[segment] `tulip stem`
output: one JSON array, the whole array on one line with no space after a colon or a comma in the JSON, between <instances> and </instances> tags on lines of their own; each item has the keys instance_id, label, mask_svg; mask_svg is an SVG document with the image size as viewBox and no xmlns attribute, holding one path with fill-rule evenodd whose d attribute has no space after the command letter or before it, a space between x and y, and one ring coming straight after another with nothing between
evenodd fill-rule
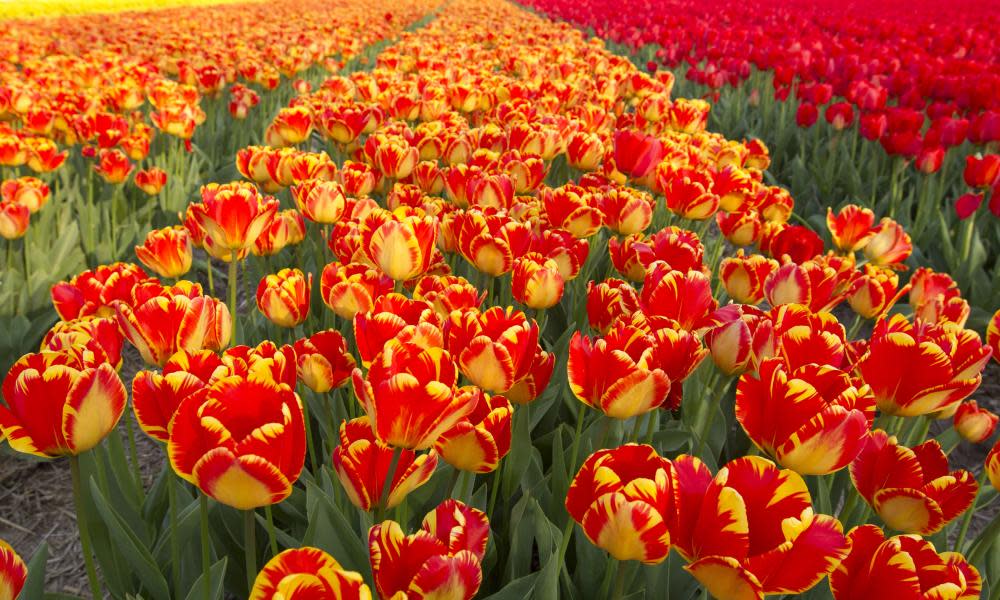
<instances>
[{"instance_id":1,"label":"tulip stem","mask_svg":"<svg viewBox=\"0 0 1000 600\"><path fill-rule=\"evenodd\" d=\"M506 461L501 461L498 467L494 473L493 484L491 488L487 514L489 515L494 514L498 493L502 483L502 477Z\"/></svg>"},{"instance_id":2,"label":"tulip stem","mask_svg":"<svg viewBox=\"0 0 1000 600\"><path fill-rule=\"evenodd\" d=\"M202 565L202 572L204 595L205 600L210 600L212 587L211 578L211 545L209 529L209 508L207 495L199 492L200 532L201 555Z\"/></svg>"},{"instance_id":3,"label":"tulip stem","mask_svg":"<svg viewBox=\"0 0 1000 600\"><path fill-rule=\"evenodd\" d=\"M92 596L95 600L103 597L91 547L91 539L82 494L82 486L79 459L77 455L71 455L70 460L71 474L77 521L87 576Z\"/></svg>"},{"instance_id":4,"label":"tulip stem","mask_svg":"<svg viewBox=\"0 0 1000 600\"><path fill-rule=\"evenodd\" d=\"M617 564L615 578L614 591L612 596L613 600L621 600L624 596L627 561L615 560Z\"/></svg>"},{"instance_id":5,"label":"tulip stem","mask_svg":"<svg viewBox=\"0 0 1000 600\"><path fill-rule=\"evenodd\" d=\"M231 260L229 266L229 279L228 283L229 291L229 306L232 325L232 340L233 346L237 344L239 339L237 323L237 306L236 302L237 294L237 283L238 251L234 250L231 253Z\"/></svg>"},{"instance_id":6,"label":"tulip stem","mask_svg":"<svg viewBox=\"0 0 1000 600\"><path fill-rule=\"evenodd\" d=\"M246 574L248 586L248 594L252 591L257 572L256 563L256 527L255 510L244 510L244 546Z\"/></svg>"},{"instance_id":7,"label":"tulip stem","mask_svg":"<svg viewBox=\"0 0 1000 600\"><path fill-rule=\"evenodd\" d=\"M272 556L277 556L278 550L276 532L273 515L272 505L267 505L265 508L265 513L267 522L267 526L269 538L269 544Z\"/></svg>"},{"instance_id":8,"label":"tulip stem","mask_svg":"<svg viewBox=\"0 0 1000 600\"><path fill-rule=\"evenodd\" d=\"M978 503L979 495L978 493L966 511L958 533L953 546L952 550L956 552L962 553L970 524ZM988 478L988 471L984 468L979 480L979 485L977 489L981 489L985 485Z\"/></svg>"},{"instance_id":9,"label":"tulip stem","mask_svg":"<svg viewBox=\"0 0 1000 600\"><path fill-rule=\"evenodd\" d=\"M168 461L165 467L165 474L168 497L169 513L171 570L172 580L175 595L180 594L181 587L180 574L180 553L179 542L177 534L178 515L177 498L177 483L173 472Z\"/></svg>"},{"instance_id":10,"label":"tulip stem","mask_svg":"<svg viewBox=\"0 0 1000 600\"><path fill-rule=\"evenodd\" d=\"M301 402L306 439L309 457L313 470L319 468L320 464L317 460L311 428L311 424L309 404L307 399L303 398Z\"/></svg>"},{"instance_id":11,"label":"tulip stem","mask_svg":"<svg viewBox=\"0 0 1000 600\"><path fill-rule=\"evenodd\" d=\"M400 458L401 458L402 448L398 447L394 447L391 462L382 485L379 502L376 511L376 524L381 523L386 515L388 500L392 486L392 481L394 478Z\"/></svg>"},{"instance_id":12,"label":"tulip stem","mask_svg":"<svg viewBox=\"0 0 1000 600\"><path fill-rule=\"evenodd\" d=\"M136 489L140 499L144 498L144 489L142 476L138 456L134 429L130 412L131 411L127 411L123 418L125 422L127 437L128 435L129 456L135 480Z\"/></svg>"},{"instance_id":13,"label":"tulip stem","mask_svg":"<svg viewBox=\"0 0 1000 600\"><path fill-rule=\"evenodd\" d=\"M570 461L568 464L569 471L568 475L572 478L575 473L580 443L585 418L586 408L582 403L577 406L577 419L570 457Z\"/></svg>"},{"instance_id":14,"label":"tulip stem","mask_svg":"<svg viewBox=\"0 0 1000 600\"><path fill-rule=\"evenodd\" d=\"M215 294L214 288L213 271L212 261L211 256L208 256L206 260L207 264L206 268L208 288L209 288L209 295L214 296Z\"/></svg>"}]
</instances>

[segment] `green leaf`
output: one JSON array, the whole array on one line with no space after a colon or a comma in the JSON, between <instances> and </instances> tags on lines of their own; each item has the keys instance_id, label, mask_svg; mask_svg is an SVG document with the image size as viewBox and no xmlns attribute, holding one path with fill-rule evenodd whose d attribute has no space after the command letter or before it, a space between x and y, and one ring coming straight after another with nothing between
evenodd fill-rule
<instances>
[{"instance_id":1,"label":"green leaf","mask_svg":"<svg viewBox=\"0 0 1000 600\"><path fill-rule=\"evenodd\" d=\"M362 541L362 535L352 526L341 512L334 504L329 496L313 483L307 483L309 524L302 544L318 547L329 553L348 569L363 572L369 569L367 545Z\"/></svg>"},{"instance_id":2,"label":"green leaf","mask_svg":"<svg viewBox=\"0 0 1000 600\"><path fill-rule=\"evenodd\" d=\"M44 595L44 586L46 575L46 565L48 557L48 544L42 543L27 564L27 577L21 592L18 598L21 600L42 600Z\"/></svg>"},{"instance_id":3,"label":"green leaf","mask_svg":"<svg viewBox=\"0 0 1000 600\"><path fill-rule=\"evenodd\" d=\"M223 597L225 575L228 558L224 557L210 567L209 574L211 584L210 588L211 592L210 598L215 599L219 599ZM192 585L188 594L185 600L202 600L204 597L204 575L202 573Z\"/></svg>"},{"instance_id":4,"label":"green leaf","mask_svg":"<svg viewBox=\"0 0 1000 600\"><path fill-rule=\"evenodd\" d=\"M535 581L539 577L539 573L533 573L531 574L514 580L509 583L499 591L483 599L484 600L523 600L534 589Z\"/></svg>"},{"instance_id":5,"label":"green leaf","mask_svg":"<svg viewBox=\"0 0 1000 600\"><path fill-rule=\"evenodd\" d=\"M139 537L109 503L102 493L96 482L91 480L91 492L96 507L108 529L110 536L115 543L118 556L133 568L142 585L156 600L170 600L169 588L149 550L142 542Z\"/></svg>"}]
</instances>

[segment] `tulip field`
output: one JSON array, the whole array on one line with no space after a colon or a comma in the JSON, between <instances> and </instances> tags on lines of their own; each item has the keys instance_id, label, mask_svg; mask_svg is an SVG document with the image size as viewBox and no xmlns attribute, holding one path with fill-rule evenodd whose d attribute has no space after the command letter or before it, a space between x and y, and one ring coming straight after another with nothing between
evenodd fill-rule
<instances>
[{"instance_id":1,"label":"tulip field","mask_svg":"<svg viewBox=\"0 0 1000 600\"><path fill-rule=\"evenodd\" d=\"M0 376L0 600L231 600L744 600L800 597L813 600L1000 600L1000 44L1000 2L687 0L169 0L0 2Z\"/></svg>"}]
</instances>

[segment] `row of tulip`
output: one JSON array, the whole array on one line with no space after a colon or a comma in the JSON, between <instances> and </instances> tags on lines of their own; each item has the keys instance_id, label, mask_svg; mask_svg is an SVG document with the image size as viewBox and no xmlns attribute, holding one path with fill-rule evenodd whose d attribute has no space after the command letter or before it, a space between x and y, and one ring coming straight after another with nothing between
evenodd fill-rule
<instances>
[{"instance_id":1,"label":"row of tulip","mask_svg":"<svg viewBox=\"0 0 1000 600\"><path fill-rule=\"evenodd\" d=\"M7 241L0 288L0 314L12 318L13 339L38 340L51 324L46 292L52 284L83 269L124 257L149 229L171 223L201 185L232 169L234 152L251 141L263 138L263 124L298 89L308 88L329 72L350 72L370 61L381 45L424 16L435 4L429 0L399 2L384 10L356 0L333 3L305 1L175 8L161 11L9 21L0 36L0 174L4 181L0 215L0 235ZM10 367L20 351L5 340L0 346L0 366ZM206 22L225 23L225 36L201 26ZM52 197L54 206L33 217Z\"/></svg>"},{"instance_id":2,"label":"row of tulip","mask_svg":"<svg viewBox=\"0 0 1000 600\"><path fill-rule=\"evenodd\" d=\"M531 0L525 3L553 17L563 18L608 38L610 44L652 70L663 64L685 75L677 87L681 93L714 98L718 106L709 125L731 137L758 136L784 152L777 154L770 170L801 202L804 215L819 215L830 202L854 201L894 217L906 226L923 252L922 263L953 273L982 312L1000 302L996 256L1000 255L1000 193L997 166L1000 161L1000 105L991 90L999 76L993 41L985 34L1000 16L990 3L919 3L904 10L892 2L870 2L851 10L827 3L754 3L754 19L732 22L716 18L736 9L728 0L697 3L675 0L666 11L662 3L631 0L627 10L599 1ZM992 164L992 169L970 168L967 162ZM980 325L989 316L978 314Z\"/></svg>"},{"instance_id":3,"label":"row of tulip","mask_svg":"<svg viewBox=\"0 0 1000 600\"><path fill-rule=\"evenodd\" d=\"M904 286L899 274L915 258L910 235L898 221L853 204L821 215L824 235L790 222L797 206L788 190L764 182L771 154L760 140L737 142L707 131L709 103L672 97L671 72L644 73L566 24L547 21L503 1L455 0L426 25L379 53L373 69L334 77L298 93L269 123L263 141L238 151L234 165L245 181L206 184L175 225L151 230L134 252L139 262L102 265L53 286L50 299L61 321L6 375L0 429L11 449L48 458L69 457L89 583L94 596L190 597L381 598L621 598L638 594L689 597L701 589L722 600L801 594L864 599L890 589L911 598L996 595L998 519L969 539L970 518L1000 489L1000 444L989 454L981 477L949 466L948 455L960 443L991 443L998 418L971 400L1000 344L1000 311L984 339L966 325L972 311L952 276L920 267ZM165 466L148 489L137 470L133 425L163 445ZM4 547L5 580L26 588L24 563ZM133 347L146 366L126 387L117 370ZM212 262L226 264L228 301L215 298Z\"/></svg>"}]
</instances>

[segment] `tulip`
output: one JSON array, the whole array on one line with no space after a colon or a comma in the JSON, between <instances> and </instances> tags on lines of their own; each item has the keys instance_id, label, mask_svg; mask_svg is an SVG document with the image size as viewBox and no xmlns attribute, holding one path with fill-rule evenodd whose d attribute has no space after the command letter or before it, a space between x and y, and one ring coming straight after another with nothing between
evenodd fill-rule
<instances>
[{"instance_id":1,"label":"tulip","mask_svg":"<svg viewBox=\"0 0 1000 600\"><path fill-rule=\"evenodd\" d=\"M660 317L675 321L679 327L691 331L696 331L709 325L709 316L717 308L718 302L712 297L711 278L701 271L691 271L685 272L672 269L670 265L662 261L657 261L651 264L640 294L640 305L646 315Z\"/></svg>"},{"instance_id":2,"label":"tulip","mask_svg":"<svg viewBox=\"0 0 1000 600\"><path fill-rule=\"evenodd\" d=\"M137 171L133 180L136 186L146 194L152 196L158 194L166 184L167 180L167 173L163 170L155 167L150 168Z\"/></svg>"},{"instance_id":3,"label":"tulip","mask_svg":"<svg viewBox=\"0 0 1000 600\"><path fill-rule=\"evenodd\" d=\"M709 103L701 99L685 99L679 98L673 102L668 112L668 116L670 124L670 128L676 131L687 133L703 132L706 126L710 110Z\"/></svg>"},{"instance_id":4,"label":"tulip","mask_svg":"<svg viewBox=\"0 0 1000 600\"><path fill-rule=\"evenodd\" d=\"M866 264L863 269L863 275L855 280L848 291L847 300L853 310L860 316L867 319L879 318L886 314L905 293L909 291L908 285L900 288L899 283L899 278L895 271Z\"/></svg>"},{"instance_id":5,"label":"tulip","mask_svg":"<svg viewBox=\"0 0 1000 600\"><path fill-rule=\"evenodd\" d=\"M741 248L733 257L727 257L721 261L719 269L719 276L727 293L735 302L751 305L759 304L765 297L764 285L771 275L779 269L779 262L759 254L744 255Z\"/></svg>"},{"instance_id":6,"label":"tulip","mask_svg":"<svg viewBox=\"0 0 1000 600\"><path fill-rule=\"evenodd\" d=\"M846 467L864 447L875 412L874 398L869 388L845 372L830 366L811 364L792 370L785 369L780 359L770 358L761 363L758 374L743 374L739 379L736 396L736 418L753 443L771 456L782 466L803 475L825 475Z\"/></svg>"},{"instance_id":7,"label":"tulip","mask_svg":"<svg viewBox=\"0 0 1000 600\"><path fill-rule=\"evenodd\" d=\"M4 200L0 204L0 235L8 240L18 239L22 237L26 234L30 221L30 211L28 206L21 204Z\"/></svg>"},{"instance_id":8,"label":"tulip","mask_svg":"<svg viewBox=\"0 0 1000 600\"><path fill-rule=\"evenodd\" d=\"M12 547L0 539L0 600L17 600L26 581L28 573L26 565Z\"/></svg>"},{"instance_id":9,"label":"tulip","mask_svg":"<svg viewBox=\"0 0 1000 600\"><path fill-rule=\"evenodd\" d=\"M772 308L768 315L773 323L775 339L774 345L775 355L781 358L788 369L795 369L811 363L841 368L844 364L847 342L844 328L834 315L827 312L814 313L803 305L789 304Z\"/></svg>"},{"instance_id":10,"label":"tulip","mask_svg":"<svg viewBox=\"0 0 1000 600\"><path fill-rule=\"evenodd\" d=\"M518 222L505 215L497 214L486 214L474 208L455 217L457 230L457 247L463 257L479 271L491 276L496 277L508 272L513 268L514 260L529 251L531 240L531 226L527 223Z\"/></svg>"},{"instance_id":11,"label":"tulip","mask_svg":"<svg viewBox=\"0 0 1000 600\"><path fill-rule=\"evenodd\" d=\"M936 440L929 440L911 449L900 445L895 437L878 428L872 432L867 444L850 467L851 478L858 492L888 526L896 530L923 535L932 535L969 508L977 494L978 486L972 474L964 470L949 472L947 457Z\"/></svg>"},{"instance_id":12,"label":"tulip","mask_svg":"<svg viewBox=\"0 0 1000 600\"><path fill-rule=\"evenodd\" d=\"M326 225L335 223L341 219L346 209L346 197L342 185L334 181L311 179L291 188L291 192L298 208L306 218L312 221Z\"/></svg>"},{"instance_id":13,"label":"tulip","mask_svg":"<svg viewBox=\"0 0 1000 600\"><path fill-rule=\"evenodd\" d=\"M356 314L370 311L377 299L392 292L394 283L392 279L370 266L357 263L345 264L333 262L324 267L321 277L321 293L325 304L341 318L353 320Z\"/></svg>"},{"instance_id":14,"label":"tulip","mask_svg":"<svg viewBox=\"0 0 1000 600\"><path fill-rule=\"evenodd\" d=\"M512 273L512 294L517 301L531 308L542 310L549 308L559 303L563 295L564 283L555 260L545 257L540 254L532 252L516 259Z\"/></svg>"},{"instance_id":15,"label":"tulip","mask_svg":"<svg viewBox=\"0 0 1000 600\"><path fill-rule=\"evenodd\" d=\"M449 353L439 347L422 347L416 343L390 340L374 359L366 376L357 368L353 374L355 394L372 423L377 439L391 446L404 449L421 450L431 448L441 435L456 425L464 417L474 411L480 391L472 387L456 388L458 371Z\"/></svg>"},{"instance_id":16,"label":"tulip","mask_svg":"<svg viewBox=\"0 0 1000 600\"><path fill-rule=\"evenodd\" d=\"M800 304L806 306L813 312L829 311L843 300L844 294L836 292L838 275L835 269L815 260L809 260L800 264L788 261L768 276L764 283L765 296L772 307L787 304Z\"/></svg>"},{"instance_id":17,"label":"tulip","mask_svg":"<svg viewBox=\"0 0 1000 600\"><path fill-rule=\"evenodd\" d=\"M851 252L864 248L875 235L874 223L875 217L871 210L854 204L847 204L838 213L834 214L831 208L828 208L826 222L835 246L842 251Z\"/></svg>"},{"instance_id":18,"label":"tulip","mask_svg":"<svg viewBox=\"0 0 1000 600\"><path fill-rule=\"evenodd\" d=\"M202 203L192 205L193 216L218 248L229 250L231 254L250 248L271 222L277 212L279 202L271 197L261 195L253 185L240 183L218 185L211 184L202 188Z\"/></svg>"},{"instance_id":19,"label":"tulip","mask_svg":"<svg viewBox=\"0 0 1000 600\"><path fill-rule=\"evenodd\" d=\"M114 318L110 317L95 317L91 316L69 321L58 321L42 339L41 351L61 352L78 355L92 365L107 363L116 369L120 368L122 360L121 353L124 339Z\"/></svg>"},{"instance_id":20,"label":"tulip","mask_svg":"<svg viewBox=\"0 0 1000 600\"><path fill-rule=\"evenodd\" d=\"M667 207L671 212L682 218L697 220L704 220L712 217L719 208L722 199L713 191L713 180L709 172L685 168L681 169L674 169L667 163L661 163L656 172L657 184L663 191Z\"/></svg>"},{"instance_id":21,"label":"tulip","mask_svg":"<svg viewBox=\"0 0 1000 600\"><path fill-rule=\"evenodd\" d=\"M958 197L955 201L955 210L956 214L960 220L965 220L977 212L984 200L984 196L982 193L968 192Z\"/></svg>"},{"instance_id":22,"label":"tulip","mask_svg":"<svg viewBox=\"0 0 1000 600\"><path fill-rule=\"evenodd\" d=\"M296 369L296 355L293 346L287 345L278 346L270 341L264 341L254 347L244 345L234 346L226 350L222 356L222 360L232 374L251 379L260 379L270 382L283 384L294 389L297 374Z\"/></svg>"},{"instance_id":23,"label":"tulip","mask_svg":"<svg viewBox=\"0 0 1000 600\"><path fill-rule=\"evenodd\" d=\"M431 304L440 317L447 318L454 310L463 311L469 309L478 309L485 299L485 292L480 293L478 289L463 277L448 275L443 276L427 275L419 279L413 291L413 298Z\"/></svg>"},{"instance_id":24,"label":"tulip","mask_svg":"<svg viewBox=\"0 0 1000 600\"><path fill-rule=\"evenodd\" d=\"M401 450L393 474L389 473L393 458L393 448L376 438L368 416L342 422L339 431L339 445L334 449L332 457L333 468L351 503L366 512L375 509L380 502L386 479L391 476L392 480L388 488L385 509L393 508L399 505L409 493L429 481L438 463L438 455L433 451L419 455L408 449Z\"/></svg>"},{"instance_id":25,"label":"tulip","mask_svg":"<svg viewBox=\"0 0 1000 600\"><path fill-rule=\"evenodd\" d=\"M312 131L313 124L309 109L303 106L281 108L272 123L276 131L285 144L292 145L302 143L308 139Z\"/></svg>"},{"instance_id":26,"label":"tulip","mask_svg":"<svg viewBox=\"0 0 1000 600\"><path fill-rule=\"evenodd\" d=\"M94 171L105 181L112 184L118 184L122 183L126 180L133 169L133 165L125 154L119 150L104 149L99 152L98 157L98 164L94 166Z\"/></svg>"},{"instance_id":27,"label":"tulip","mask_svg":"<svg viewBox=\"0 0 1000 600\"><path fill-rule=\"evenodd\" d=\"M537 399L545 390L549 384L554 367L555 356L538 348L526 375L518 380L514 384L505 394L506 398L513 403L523 406Z\"/></svg>"},{"instance_id":28,"label":"tulip","mask_svg":"<svg viewBox=\"0 0 1000 600\"><path fill-rule=\"evenodd\" d=\"M890 591L902 598L928 598L945 594L949 597L963 600L978 598L981 592L981 579L978 571L956 552L938 553L931 542L915 536L904 535L887 538L876 525L862 525L851 530L847 536L851 550L830 576L830 589L835 600L852 600L858 598L873 598ZM935 573L934 578L921 578L922 574Z\"/></svg>"},{"instance_id":29,"label":"tulip","mask_svg":"<svg viewBox=\"0 0 1000 600\"><path fill-rule=\"evenodd\" d=\"M755 196L759 183L750 171L740 168L734 164L728 164L712 172L712 192L720 197L720 209L728 212L747 211L751 208L750 202Z\"/></svg>"},{"instance_id":30,"label":"tulip","mask_svg":"<svg viewBox=\"0 0 1000 600\"><path fill-rule=\"evenodd\" d=\"M979 154L966 156L966 165L963 173L963 177L967 185L972 188L986 188L991 186L1000 176L1000 154L990 154L984 155Z\"/></svg>"},{"instance_id":31,"label":"tulip","mask_svg":"<svg viewBox=\"0 0 1000 600\"><path fill-rule=\"evenodd\" d=\"M410 598L414 600L471 600L477 592L482 581L482 559L485 553L489 532L489 523L486 514L449 498L424 518L421 528L415 534L405 535L400 525L393 521L385 521L374 526L369 532L370 561L377 591L382 598Z\"/></svg>"},{"instance_id":32,"label":"tulip","mask_svg":"<svg viewBox=\"0 0 1000 600\"><path fill-rule=\"evenodd\" d=\"M249 596L250 600L371 600L372 595L361 574L346 570L332 557L320 549L311 547L302 547L284 551L273 557L256 577Z\"/></svg>"},{"instance_id":33,"label":"tulip","mask_svg":"<svg viewBox=\"0 0 1000 600\"><path fill-rule=\"evenodd\" d=\"M3 201L26 206L31 214L38 212L48 201L51 193L49 186L37 178L27 176L1 182L0 195Z\"/></svg>"},{"instance_id":34,"label":"tulip","mask_svg":"<svg viewBox=\"0 0 1000 600\"><path fill-rule=\"evenodd\" d=\"M721 212L716 213L716 221L720 231L727 241L736 246L750 246L759 240L762 230L759 214L755 211L750 211L732 212L727 213Z\"/></svg>"},{"instance_id":35,"label":"tulip","mask_svg":"<svg viewBox=\"0 0 1000 600\"><path fill-rule=\"evenodd\" d=\"M443 340L443 335L441 331L442 320L428 303L407 298L401 294L391 293L377 299L371 310L355 315L354 324L355 342L363 364L367 366L381 352L388 341L394 338L405 338L415 342L421 339L434 341L429 345L441 347Z\"/></svg>"},{"instance_id":36,"label":"tulip","mask_svg":"<svg viewBox=\"0 0 1000 600\"><path fill-rule=\"evenodd\" d=\"M345 193L350 196L360 197L364 197L371 193L376 187L379 177L375 171L367 165L346 160L343 164L339 173L340 180L344 187Z\"/></svg>"},{"instance_id":37,"label":"tulip","mask_svg":"<svg viewBox=\"0 0 1000 600\"><path fill-rule=\"evenodd\" d=\"M647 564L657 564L665 561L671 546L670 524L674 516L673 508L677 474L670 460L659 456L650 445L627 444L611 450L599 450L587 458L571 483L565 502L568 513L583 529L588 539L596 546L606 551L617 560L637 560Z\"/></svg>"},{"instance_id":38,"label":"tulip","mask_svg":"<svg viewBox=\"0 0 1000 600\"><path fill-rule=\"evenodd\" d=\"M874 392L879 410L887 414L907 417L925 415L955 407L979 387L982 379L981 373L992 353L991 349L983 344L975 332L953 326L928 324L918 320L912 324L901 314L877 322L871 337L869 352L858 366L862 375Z\"/></svg>"},{"instance_id":39,"label":"tulip","mask_svg":"<svg viewBox=\"0 0 1000 600\"><path fill-rule=\"evenodd\" d=\"M52 286L50 293L54 307L61 319L70 320L85 316L95 315L100 316L112 316L115 311L113 306L116 301L131 301L132 291L136 284L148 278L146 273L137 265L119 262L108 265L102 265L78 274L68 281L62 281Z\"/></svg>"},{"instance_id":40,"label":"tulip","mask_svg":"<svg viewBox=\"0 0 1000 600\"><path fill-rule=\"evenodd\" d=\"M380 209L372 211L361 224L362 247L366 256L386 274L395 281L405 281L416 277L427 271L430 265L437 235L437 223L434 217L426 215L422 210L401 207L392 212Z\"/></svg>"},{"instance_id":41,"label":"tulip","mask_svg":"<svg viewBox=\"0 0 1000 600\"><path fill-rule=\"evenodd\" d=\"M419 161L419 154L416 148L408 145L404 140L386 140L379 144L374 157L374 163L384 176L393 179L403 179L410 175Z\"/></svg>"},{"instance_id":42,"label":"tulip","mask_svg":"<svg viewBox=\"0 0 1000 600\"><path fill-rule=\"evenodd\" d=\"M810 229L799 225L793 225L784 228L779 231L771 238L767 249L769 254L773 257L783 261L790 260L797 264L801 264L822 254L824 248L821 238Z\"/></svg>"},{"instance_id":43,"label":"tulip","mask_svg":"<svg viewBox=\"0 0 1000 600\"><path fill-rule=\"evenodd\" d=\"M349 379L356 365L355 359L348 351L346 340L338 331L331 329L314 333L312 336L297 340L294 345L296 360L296 373L301 382L316 393L324 393L341 386Z\"/></svg>"},{"instance_id":44,"label":"tulip","mask_svg":"<svg viewBox=\"0 0 1000 600\"><path fill-rule=\"evenodd\" d=\"M533 320L529 320L523 313L510 307L506 309L496 306L482 312L469 310L463 313L451 313L448 329L447 346L456 358L458 366L464 376L475 385L491 393L505 393L518 381L527 375L538 348L539 328Z\"/></svg>"},{"instance_id":45,"label":"tulip","mask_svg":"<svg viewBox=\"0 0 1000 600\"><path fill-rule=\"evenodd\" d=\"M591 328L605 334L619 318L627 317L637 310L639 306L638 292L626 281L612 278L601 282L589 281L587 289L587 305L588 321Z\"/></svg>"},{"instance_id":46,"label":"tulip","mask_svg":"<svg viewBox=\"0 0 1000 600\"><path fill-rule=\"evenodd\" d=\"M1000 491L1000 439L989 452L984 463L984 469L992 485L996 490Z\"/></svg>"},{"instance_id":47,"label":"tulip","mask_svg":"<svg viewBox=\"0 0 1000 600\"><path fill-rule=\"evenodd\" d=\"M888 218L883 218L879 225L875 227L875 234L864 248L864 252L870 263L877 266L886 266L893 268L907 259L912 252L912 245L910 237L899 224Z\"/></svg>"},{"instance_id":48,"label":"tulip","mask_svg":"<svg viewBox=\"0 0 1000 600\"><path fill-rule=\"evenodd\" d=\"M195 392L230 374L229 370L218 355L209 350L203 350L190 352L182 350L171 356L163 366L162 373L144 370L137 373L132 382L132 400L137 422L142 430L153 439L163 442L168 442L170 424L177 409L182 401Z\"/></svg>"},{"instance_id":49,"label":"tulip","mask_svg":"<svg viewBox=\"0 0 1000 600\"><path fill-rule=\"evenodd\" d=\"M554 230L548 229L541 232L541 237L535 237L532 241L532 249L556 261L560 273L565 281L571 281L577 277L589 256L590 247L588 241L574 238L569 232L562 230Z\"/></svg>"},{"instance_id":50,"label":"tulip","mask_svg":"<svg viewBox=\"0 0 1000 600\"><path fill-rule=\"evenodd\" d=\"M958 406L954 416L954 428L965 441L976 444L986 441L992 437L1000 417L985 408L980 408L975 400L971 400L962 403Z\"/></svg>"},{"instance_id":51,"label":"tulip","mask_svg":"<svg viewBox=\"0 0 1000 600\"><path fill-rule=\"evenodd\" d=\"M152 365L162 366L178 350L194 351L203 349L220 350L228 345L231 336L232 324L229 311L225 305L214 298L200 295L200 287L186 293L177 286L160 295L149 298L133 307L124 302L116 302L115 313L118 324L125 336L138 350L144 361Z\"/></svg>"},{"instance_id":52,"label":"tulip","mask_svg":"<svg viewBox=\"0 0 1000 600\"><path fill-rule=\"evenodd\" d=\"M596 197L597 205L602 215L602 222L609 229L619 235L629 235L642 232L648 228L651 223L655 204L653 198L648 194L629 188L616 188L603 192Z\"/></svg>"},{"instance_id":53,"label":"tulip","mask_svg":"<svg viewBox=\"0 0 1000 600\"><path fill-rule=\"evenodd\" d=\"M189 272L192 262L192 245L189 232L182 225L149 231L146 236L143 246L135 246L136 256L142 264L161 277L169 279L176 279Z\"/></svg>"},{"instance_id":54,"label":"tulip","mask_svg":"<svg viewBox=\"0 0 1000 600\"><path fill-rule=\"evenodd\" d=\"M766 314L751 305L731 305L737 307L730 318L707 331L705 335L705 341L713 360L720 371L727 375L737 375L749 370L756 370L763 357L773 356L775 352L774 347L775 342L773 324Z\"/></svg>"},{"instance_id":55,"label":"tulip","mask_svg":"<svg viewBox=\"0 0 1000 600\"><path fill-rule=\"evenodd\" d=\"M603 214L595 205L594 198L581 187L573 184L568 184L556 189L542 188L540 195L548 221L553 227L567 230L575 237L579 239L587 238L599 231L603 223Z\"/></svg>"},{"instance_id":56,"label":"tulip","mask_svg":"<svg viewBox=\"0 0 1000 600\"><path fill-rule=\"evenodd\" d=\"M285 268L274 274L268 275L261 279L256 292L256 300L259 311L272 322L281 327L292 328L302 323L308 317L312 280L312 274L305 275L298 269Z\"/></svg>"},{"instance_id":57,"label":"tulip","mask_svg":"<svg viewBox=\"0 0 1000 600\"><path fill-rule=\"evenodd\" d=\"M1000 309L991 317L987 331L987 344L992 350L992 355L995 361L1000 362Z\"/></svg>"},{"instance_id":58,"label":"tulip","mask_svg":"<svg viewBox=\"0 0 1000 600\"><path fill-rule=\"evenodd\" d=\"M592 133L576 132L567 141L566 153L567 161L571 167L585 171L595 171L600 164L605 152L600 136Z\"/></svg>"},{"instance_id":59,"label":"tulip","mask_svg":"<svg viewBox=\"0 0 1000 600\"><path fill-rule=\"evenodd\" d=\"M800 103L796 113L796 122L799 127L804 128L810 128L818 119L818 111L817 106L809 102Z\"/></svg>"},{"instance_id":60,"label":"tulip","mask_svg":"<svg viewBox=\"0 0 1000 600\"><path fill-rule=\"evenodd\" d=\"M690 563L684 568L718 600L759 599L772 594L800 594L810 589L831 572L848 552L849 546L839 521L832 517L814 513L810 494L802 477L793 471L777 468L770 460L753 456L736 459L723 466L714 478L706 466L696 457L681 455L673 461L676 474L674 495L676 516L671 529L671 540L678 553Z\"/></svg>"},{"instance_id":61,"label":"tulip","mask_svg":"<svg viewBox=\"0 0 1000 600\"><path fill-rule=\"evenodd\" d=\"M306 451L305 430L301 402L289 386L257 378L246 378L234 375L224 377L184 399L175 413L170 430L167 450L171 465L177 475L196 486L204 493L222 503L240 510L250 510L280 502L287 498L304 465Z\"/></svg>"},{"instance_id":62,"label":"tulip","mask_svg":"<svg viewBox=\"0 0 1000 600\"><path fill-rule=\"evenodd\" d=\"M50 352L23 355L12 367L3 382L3 396L7 406L0 405L0 432L13 450L42 457L76 456L96 447L117 425L126 407L126 390L114 368L106 362L93 367L71 354Z\"/></svg>"},{"instance_id":63,"label":"tulip","mask_svg":"<svg viewBox=\"0 0 1000 600\"><path fill-rule=\"evenodd\" d=\"M664 153L663 144L654 137L632 130L617 130L614 135L614 159L615 165L621 172L634 179L641 179L654 170Z\"/></svg>"},{"instance_id":64,"label":"tulip","mask_svg":"<svg viewBox=\"0 0 1000 600\"><path fill-rule=\"evenodd\" d=\"M477 473L487 473L495 470L510 450L511 442L511 425L513 410L510 403L504 396L481 394L473 411L451 429L442 434L434 446L443 460L459 470Z\"/></svg>"}]
</instances>

